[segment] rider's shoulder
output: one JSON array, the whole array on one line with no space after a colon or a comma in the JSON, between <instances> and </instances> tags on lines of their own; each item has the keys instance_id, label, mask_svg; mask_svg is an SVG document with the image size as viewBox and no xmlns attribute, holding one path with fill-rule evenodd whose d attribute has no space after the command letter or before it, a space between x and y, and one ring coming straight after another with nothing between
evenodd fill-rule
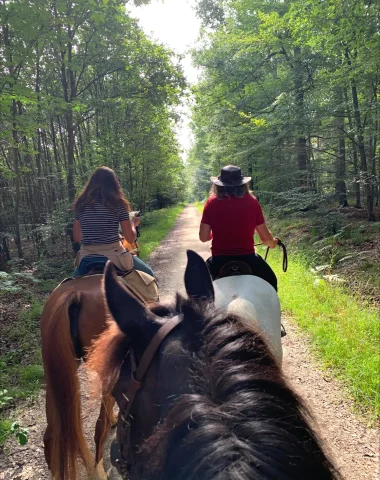
<instances>
[{"instance_id":1,"label":"rider's shoulder","mask_svg":"<svg viewBox=\"0 0 380 480\"><path fill-rule=\"evenodd\" d=\"M258 199L252 194L248 194L250 195L246 195L247 200L252 203L256 204L260 204L259 203Z\"/></svg>"},{"instance_id":2,"label":"rider's shoulder","mask_svg":"<svg viewBox=\"0 0 380 480\"><path fill-rule=\"evenodd\" d=\"M211 205L215 203L217 203L218 199L216 195L211 195L213 196L210 196L207 200L205 204L205 207Z\"/></svg>"}]
</instances>

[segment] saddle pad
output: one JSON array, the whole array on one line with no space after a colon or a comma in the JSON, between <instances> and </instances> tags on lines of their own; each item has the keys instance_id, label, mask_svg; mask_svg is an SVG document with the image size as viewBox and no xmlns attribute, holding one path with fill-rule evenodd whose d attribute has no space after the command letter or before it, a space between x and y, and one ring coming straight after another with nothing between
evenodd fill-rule
<instances>
[{"instance_id":1,"label":"saddle pad","mask_svg":"<svg viewBox=\"0 0 380 480\"><path fill-rule=\"evenodd\" d=\"M144 272L137 270L131 270L121 277L120 276L120 281L124 283L128 289L130 289L143 303L148 304L157 302L159 297L157 284L155 278L148 274Z\"/></svg>"}]
</instances>

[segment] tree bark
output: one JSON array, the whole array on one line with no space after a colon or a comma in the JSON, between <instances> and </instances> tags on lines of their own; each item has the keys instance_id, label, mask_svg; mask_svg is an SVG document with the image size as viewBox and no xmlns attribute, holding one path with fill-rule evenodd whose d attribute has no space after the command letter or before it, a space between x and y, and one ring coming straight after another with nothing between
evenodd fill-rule
<instances>
[{"instance_id":1,"label":"tree bark","mask_svg":"<svg viewBox=\"0 0 380 480\"><path fill-rule=\"evenodd\" d=\"M298 117L298 135L296 139L296 146L299 182L299 186L305 188L309 188L308 173L308 157L306 136L304 134L305 125L304 104L304 87L302 67L301 49L298 47L294 47L294 81L295 91L296 113Z\"/></svg>"},{"instance_id":2,"label":"tree bark","mask_svg":"<svg viewBox=\"0 0 380 480\"><path fill-rule=\"evenodd\" d=\"M16 102L14 99L12 102L13 126L12 132L13 146L14 166L15 176L16 174L15 183L15 200L14 215L15 241L17 249L18 256L21 260L23 257L23 253L21 239L19 220L20 208L20 180L19 157L18 138L16 118L17 112L17 107Z\"/></svg>"},{"instance_id":3,"label":"tree bark","mask_svg":"<svg viewBox=\"0 0 380 480\"><path fill-rule=\"evenodd\" d=\"M336 119L335 121L338 139L336 150L335 171L335 191L340 207L348 207L346 180L345 182L346 174L346 161L345 140L344 131L345 127L343 110L341 107L343 104L343 95L341 89L338 89L337 96L337 103L339 107L337 113Z\"/></svg>"},{"instance_id":4,"label":"tree bark","mask_svg":"<svg viewBox=\"0 0 380 480\"><path fill-rule=\"evenodd\" d=\"M368 218L369 221L375 221L374 206L373 190L371 187L370 180L368 172L367 160L364 139L364 131L360 111L357 89L356 83L354 77L351 80L351 89L356 135L360 159L360 165L361 173L363 178L365 194L366 194L366 202ZM348 65L351 65L351 61L349 57L349 53L347 49L345 53Z\"/></svg>"}]
</instances>

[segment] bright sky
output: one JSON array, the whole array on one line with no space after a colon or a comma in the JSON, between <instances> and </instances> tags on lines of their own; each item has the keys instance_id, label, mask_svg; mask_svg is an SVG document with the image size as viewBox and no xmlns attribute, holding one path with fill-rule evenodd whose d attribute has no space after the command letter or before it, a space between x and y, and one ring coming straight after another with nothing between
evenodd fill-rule
<instances>
[{"instance_id":1,"label":"bright sky","mask_svg":"<svg viewBox=\"0 0 380 480\"><path fill-rule=\"evenodd\" d=\"M127 8L135 18L139 19L140 24L146 33L154 39L166 45L177 53L185 55L182 63L187 80L191 83L196 83L198 76L198 72L192 64L189 51L195 44L198 37L200 26L200 20L196 17L194 9L195 5L195 0L151 0L151 4L146 6L138 7L128 5ZM178 128L178 137L183 150L187 151L191 144L191 131L189 127L190 117L190 112L186 106L181 109L183 120Z\"/></svg>"}]
</instances>

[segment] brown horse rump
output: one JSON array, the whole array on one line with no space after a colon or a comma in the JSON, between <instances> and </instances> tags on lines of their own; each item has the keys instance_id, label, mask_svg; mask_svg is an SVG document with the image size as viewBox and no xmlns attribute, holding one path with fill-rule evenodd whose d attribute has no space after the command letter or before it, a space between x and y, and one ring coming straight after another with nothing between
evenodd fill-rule
<instances>
[{"instance_id":1,"label":"brown horse rump","mask_svg":"<svg viewBox=\"0 0 380 480\"><path fill-rule=\"evenodd\" d=\"M102 279L103 275L98 271L90 272L86 275L75 279L71 278L67 278L61 282L57 289L67 285L68 289L73 289L81 293L81 302L73 302L69 307L70 333L76 358L83 358L84 354L83 347L84 344L80 334L79 321L81 309L81 305L85 300L86 306L91 300L95 301L90 293L91 289L98 294L97 299L98 308L103 311L104 307L101 292ZM157 283L155 278L144 272L133 269L127 272L118 272L119 276L119 281L128 288L130 292L138 298L142 302L148 305L158 302L159 298ZM86 299L89 295L89 300Z\"/></svg>"}]
</instances>

